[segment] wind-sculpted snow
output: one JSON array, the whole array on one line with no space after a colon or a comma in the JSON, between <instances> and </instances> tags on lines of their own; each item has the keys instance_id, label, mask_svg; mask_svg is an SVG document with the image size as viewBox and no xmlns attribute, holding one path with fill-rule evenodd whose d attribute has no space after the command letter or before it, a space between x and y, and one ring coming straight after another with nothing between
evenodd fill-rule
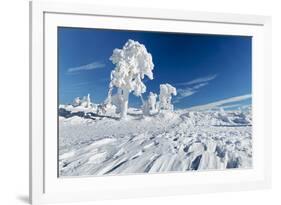
<instances>
[{"instance_id":1,"label":"wind-sculpted snow","mask_svg":"<svg viewBox=\"0 0 281 205\"><path fill-rule=\"evenodd\" d=\"M233 111L204 111L199 112L183 110L172 111L162 111L157 115L147 117L143 117L141 110L129 108L128 112L128 116L126 120L120 120L113 116L103 116L92 113L85 110L80 111L64 108L60 108L59 127L59 170L60 176L74 176L120 174L147 173L196 170L207 170L233 168L251 168L252 164L252 141L251 112Z\"/></svg>"}]
</instances>

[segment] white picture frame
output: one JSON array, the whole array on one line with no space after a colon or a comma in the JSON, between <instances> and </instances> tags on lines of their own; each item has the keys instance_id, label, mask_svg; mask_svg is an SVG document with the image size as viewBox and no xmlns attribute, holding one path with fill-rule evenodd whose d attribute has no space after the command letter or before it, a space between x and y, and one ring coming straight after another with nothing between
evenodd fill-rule
<instances>
[{"instance_id":1,"label":"white picture frame","mask_svg":"<svg viewBox=\"0 0 281 205\"><path fill-rule=\"evenodd\" d=\"M236 191L254 189L267 188L271 187L271 18L264 16L181 11L154 9L144 9L101 6L86 4L60 3L35 1L30 3L30 133L30 203L39 204L54 202L67 202L135 197L159 196L226 191ZM57 114L57 97L53 91L57 89L56 78L56 51L56 30L57 26L65 26L139 30L154 31L171 31L216 34L252 35L255 40L253 44L253 95L254 119L253 134L256 139L254 150L254 164L253 169L241 170L175 173L144 175L112 176L103 177L57 178L57 163L56 159L57 155L56 126L52 121Z\"/></svg>"}]
</instances>

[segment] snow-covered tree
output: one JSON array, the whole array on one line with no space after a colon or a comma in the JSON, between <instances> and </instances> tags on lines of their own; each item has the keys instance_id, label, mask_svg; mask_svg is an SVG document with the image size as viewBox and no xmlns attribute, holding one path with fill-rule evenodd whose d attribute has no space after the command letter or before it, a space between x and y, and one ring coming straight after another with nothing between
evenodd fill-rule
<instances>
[{"instance_id":1,"label":"snow-covered tree","mask_svg":"<svg viewBox=\"0 0 281 205\"><path fill-rule=\"evenodd\" d=\"M72 104L75 108L76 107L81 105L81 101L80 97L76 97L73 102Z\"/></svg>"},{"instance_id":2,"label":"snow-covered tree","mask_svg":"<svg viewBox=\"0 0 281 205\"><path fill-rule=\"evenodd\" d=\"M148 97L148 100L144 102L142 109L143 109L143 114L145 115L149 115L153 113L156 113L157 111L156 106L157 98L157 94L155 94L151 92L150 93Z\"/></svg>"},{"instance_id":3,"label":"snow-covered tree","mask_svg":"<svg viewBox=\"0 0 281 205\"><path fill-rule=\"evenodd\" d=\"M150 94L148 98L148 101L151 111L154 112L156 111L156 106L157 98L157 94L155 94L151 92L150 93Z\"/></svg>"},{"instance_id":4,"label":"snow-covered tree","mask_svg":"<svg viewBox=\"0 0 281 205\"><path fill-rule=\"evenodd\" d=\"M90 94L88 94L88 95L83 97L81 102L80 103L81 106L88 108L93 105L92 104L90 97Z\"/></svg>"},{"instance_id":5,"label":"snow-covered tree","mask_svg":"<svg viewBox=\"0 0 281 205\"><path fill-rule=\"evenodd\" d=\"M160 87L159 102L160 100L159 105L160 109L169 110L173 110L173 106L171 102L172 96L173 95L177 95L176 88L169 84L160 84Z\"/></svg>"},{"instance_id":6,"label":"snow-covered tree","mask_svg":"<svg viewBox=\"0 0 281 205\"><path fill-rule=\"evenodd\" d=\"M91 104L90 94L88 94L86 99L87 107L90 107L92 103Z\"/></svg>"},{"instance_id":7,"label":"snow-covered tree","mask_svg":"<svg viewBox=\"0 0 281 205\"><path fill-rule=\"evenodd\" d=\"M111 73L111 80L109 88L108 101L111 101L113 87L117 87L117 93L115 99L117 110L119 109L121 114L121 118L126 118L127 114L128 104L128 98L131 91L136 96L141 96L142 93L146 92L146 86L142 81L146 75L151 81L153 78L153 71L154 65L152 61L152 57L143 44L133 40L128 40L125 44L122 49L114 49L113 53L110 59L115 66L115 69Z\"/></svg>"}]
</instances>

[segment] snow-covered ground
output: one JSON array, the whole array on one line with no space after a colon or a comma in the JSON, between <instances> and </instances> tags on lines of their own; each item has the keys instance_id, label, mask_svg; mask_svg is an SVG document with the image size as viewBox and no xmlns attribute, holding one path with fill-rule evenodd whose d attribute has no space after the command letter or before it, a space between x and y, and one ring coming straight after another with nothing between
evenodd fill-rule
<instances>
[{"instance_id":1,"label":"snow-covered ground","mask_svg":"<svg viewBox=\"0 0 281 205\"><path fill-rule=\"evenodd\" d=\"M232 168L250 168L252 165L252 126L251 109L240 111L192 111L188 110L164 111L156 115L143 117L142 112L137 109L129 108L127 119L120 120L117 115L106 116L98 115L91 109L68 106L61 106L59 114L59 170L60 176L76 176L116 174L149 173L176 171L199 170L221 169Z\"/></svg>"}]
</instances>

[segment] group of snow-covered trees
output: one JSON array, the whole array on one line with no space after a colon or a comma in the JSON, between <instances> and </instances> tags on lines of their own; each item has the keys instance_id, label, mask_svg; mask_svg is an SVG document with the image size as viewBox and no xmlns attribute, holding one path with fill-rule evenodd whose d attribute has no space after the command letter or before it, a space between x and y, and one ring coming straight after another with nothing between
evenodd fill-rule
<instances>
[{"instance_id":1,"label":"group of snow-covered trees","mask_svg":"<svg viewBox=\"0 0 281 205\"><path fill-rule=\"evenodd\" d=\"M173 104L171 103L172 95L176 95L177 94L176 90L177 89L169 84L160 84L160 88L159 101L157 101L157 99L158 95L152 92L150 92L147 100L145 102L143 99L143 104L142 108L144 116L145 115L151 115L159 112L159 110L173 110Z\"/></svg>"},{"instance_id":2,"label":"group of snow-covered trees","mask_svg":"<svg viewBox=\"0 0 281 205\"><path fill-rule=\"evenodd\" d=\"M115 66L115 69L111 73L111 79L109 87L108 97L105 104L112 104L116 106L116 111L120 113L121 118L126 118L128 109L129 94L132 93L136 96L140 97L142 101L142 109L144 115L150 115L151 113L155 113L161 109L169 110L173 110L173 106L171 102L172 95L176 95L176 88L175 88L169 84L161 84L160 87L159 102L157 102L157 94L151 92L146 100L144 100L142 94L146 92L146 87L143 81L146 75L147 79L153 80L153 73L154 65L152 61L152 57L143 44L133 40L128 40L125 44L122 49L114 49L112 55L110 59ZM113 94L113 89L116 88L117 90L115 94Z\"/></svg>"},{"instance_id":3,"label":"group of snow-covered trees","mask_svg":"<svg viewBox=\"0 0 281 205\"><path fill-rule=\"evenodd\" d=\"M85 96L81 99L80 97L76 97L73 102L72 104L74 107L81 106L88 108L92 106L92 103L90 98L90 94L86 95L88 96Z\"/></svg>"},{"instance_id":4,"label":"group of snow-covered trees","mask_svg":"<svg viewBox=\"0 0 281 205\"><path fill-rule=\"evenodd\" d=\"M143 81L145 77L153 81L153 73L154 65L152 61L152 57L143 44L133 40L128 40L125 44L122 49L114 49L110 59L115 66L114 70L111 71L109 89L107 98L103 104L97 106L97 113L111 113L114 107L116 113L120 113L120 118L126 118L128 110L129 93L132 93L141 99L142 103L142 110L144 115L152 115L157 113L161 110L173 110L173 106L171 102L172 96L177 94L176 88L168 84L160 84L160 90L159 97L156 93L150 92L146 100L143 98L142 94L146 92L146 86ZM91 101L89 94L81 99L78 97L74 99L73 106L75 107L80 106L88 108L95 106Z\"/></svg>"}]
</instances>

